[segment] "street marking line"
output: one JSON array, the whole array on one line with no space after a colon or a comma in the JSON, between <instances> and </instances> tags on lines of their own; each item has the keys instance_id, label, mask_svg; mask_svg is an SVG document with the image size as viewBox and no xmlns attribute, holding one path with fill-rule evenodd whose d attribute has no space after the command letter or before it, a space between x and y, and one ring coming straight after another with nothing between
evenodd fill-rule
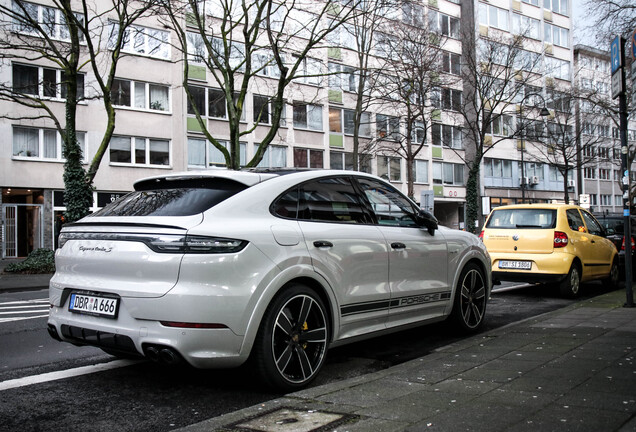
<instances>
[{"instance_id":1,"label":"street marking line","mask_svg":"<svg viewBox=\"0 0 636 432\"><path fill-rule=\"evenodd\" d=\"M44 315L33 316L29 317L24 317L4 318L0 318L0 323L11 322L26 320L40 318L46 318L50 315L48 313Z\"/></svg>"},{"instance_id":2,"label":"street marking line","mask_svg":"<svg viewBox=\"0 0 636 432\"><path fill-rule=\"evenodd\" d=\"M32 300L24 300L18 301L4 302L0 302L0 306L9 305L23 304L38 303L48 303L50 299L34 299Z\"/></svg>"},{"instance_id":3,"label":"street marking line","mask_svg":"<svg viewBox=\"0 0 636 432\"><path fill-rule=\"evenodd\" d=\"M16 388L58 380L75 377L129 366L140 363L144 360L116 360L111 362L87 366L61 371L52 372L43 374L10 380L0 382L0 391L3 391Z\"/></svg>"},{"instance_id":4,"label":"street marking line","mask_svg":"<svg viewBox=\"0 0 636 432\"><path fill-rule=\"evenodd\" d=\"M0 312L0 315L17 315L21 314L38 313L48 312L49 308L45 308L47 309L40 309L24 310L18 311Z\"/></svg>"},{"instance_id":5,"label":"street marking line","mask_svg":"<svg viewBox=\"0 0 636 432\"><path fill-rule=\"evenodd\" d=\"M29 304L31 305L15 306L0 306L0 310L14 310L18 309L37 308L44 308L49 307L48 305L36 304Z\"/></svg>"}]
</instances>

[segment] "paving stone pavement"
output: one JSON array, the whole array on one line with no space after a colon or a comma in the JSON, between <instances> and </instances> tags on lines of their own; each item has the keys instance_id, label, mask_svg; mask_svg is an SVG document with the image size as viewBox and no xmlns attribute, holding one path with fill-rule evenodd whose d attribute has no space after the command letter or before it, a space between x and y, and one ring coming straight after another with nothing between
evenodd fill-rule
<instances>
[{"instance_id":1,"label":"paving stone pavement","mask_svg":"<svg viewBox=\"0 0 636 432\"><path fill-rule=\"evenodd\" d=\"M182 432L237 431L269 431L290 432L319 431L444 431L533 432L542 431L577 432L636 431L636 308L623 308L626 296L623 289L573 304L563 309L471 337L439 349L429 355L371 374L307 389L264 403L214 418L183 428Z\"/></svg>"}]
</instances>

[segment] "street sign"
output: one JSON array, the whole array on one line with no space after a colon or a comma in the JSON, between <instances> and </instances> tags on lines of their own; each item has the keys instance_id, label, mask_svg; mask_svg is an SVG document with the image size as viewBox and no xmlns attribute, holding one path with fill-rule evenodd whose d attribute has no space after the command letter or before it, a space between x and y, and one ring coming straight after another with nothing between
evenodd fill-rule
<instances>
[{"instance_id":1,"label":"street sign","mask_svg":"<svg viewBox=\"0 0 636 432\"><path fill-rule=\"evenodd\" d=\"M590 208L590 195L588 194L580 194L579 197L579 203L580 207L588 209Z\"/></svg>"},{"instance_id":2,"label":"street sign","mask_svg":"<svg viewBox=\"0 0 636 432\"><path fill-rule=\"evenodd\" d=\"M621 51L620 36L616 36L611 43L611 71L612 75L616 73L622 66L621 61Z\"/></svg>"},{"instance_id":3,"label":"street sign","mask_svg":"<svg viewBox=\"0 0 636 432\"><path fill-rule=\"evenodd\" d=\"M622 80L622 74L620 73L616 73L611 76L611 97L614 99L618 97L623 91Z\"/></svg>"}]
</instances>

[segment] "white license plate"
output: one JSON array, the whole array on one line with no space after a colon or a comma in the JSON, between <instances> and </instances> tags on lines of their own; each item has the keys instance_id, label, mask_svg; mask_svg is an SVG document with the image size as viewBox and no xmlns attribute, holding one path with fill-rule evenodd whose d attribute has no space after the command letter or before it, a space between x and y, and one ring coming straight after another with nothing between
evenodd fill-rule
<instances>
[{"instance_id":1,"label":"white license plate","mask_svg":"<svg viewBox=\"0 0 636 432\"><path fill-rule=\"evenodd\" d=\"M532 265L531 261L499 261L499 268L502 269L512 269L527 270L531 270Z\"/></svg>"},{"instance_id":2,"label":"white license plate","mask_svg":"<svg viewBox=\"0 0 636 432\"><path fill-rule=\"evenodd\" d=\"M88 295L77 293L72 293L70 296L69 309L72 312L112 318L117 318L119 302L117 298Z\"/></svg>"}]
</instances>

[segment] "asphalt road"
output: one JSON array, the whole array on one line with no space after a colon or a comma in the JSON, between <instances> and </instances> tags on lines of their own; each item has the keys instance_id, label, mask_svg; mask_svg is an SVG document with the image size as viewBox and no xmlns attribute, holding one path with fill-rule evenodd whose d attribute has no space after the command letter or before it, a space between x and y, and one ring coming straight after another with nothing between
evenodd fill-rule
<instances>
[{"instance_id":1,"label":"asphalt road","mask_svg":"<svg viewBox=\"0 0 636 432\"><path fill-rule=\"evenodd\" d=\"M46 334L45 309L39 300L46 299L46 291L0 294L0 420L0 431L75 431L168 431L280 396L260 387L247 368L220 371L196 370L186 367L170 368L146 362L139 362L122 368L120 362L96 349L56 342ZM416 328L330 350L326 364L314 386L380 370L421 356L459 339L441 323ZM495 288L488 307L485 331L566 306L572 301L559 297L557 292L544 286L532 286L511 289L512 283ZM598 283L583 285L582 297L601 295L606 290Z\"/></svg>"}]
</instances>

